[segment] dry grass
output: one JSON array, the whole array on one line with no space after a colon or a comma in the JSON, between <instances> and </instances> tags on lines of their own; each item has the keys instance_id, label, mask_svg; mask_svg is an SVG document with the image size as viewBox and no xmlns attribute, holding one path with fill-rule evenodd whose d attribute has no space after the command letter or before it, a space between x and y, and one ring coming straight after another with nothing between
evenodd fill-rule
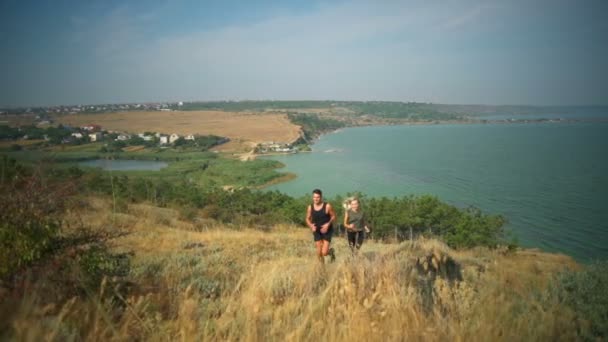
<instances>
[{"instance_id":1,"label":"dry grass","mask_svg":"<svg viewBox=\"0 0 608 342\"><path fill-rule=\"evenodd\" d=\"M140 133L146 131L158 132L170 134L175 133L182 135L191 134L212 134L227 137L237 141L239 140L256 143L268 141L293 142L299 137L299 126L293 125L284 114L264 113L250 113L215 111L178 111L168 112L152 111L150 112L124 112L89 115L62 115L55 118L57 122L78 126L88 124L100 124L104 129Z\"/></svg>"},{"instance_id":2,"label":"dry grass","mask_svg":"<svg viewBox=\"0 0 608 342\"><path fill-rule=\"evenodd\" d=\"M134 152L143 151L145 150L145 146L143 145L138 145L134 146L128 146L123 148L123 151L128 152Z\"/></svg>"},{"instance_id":3,"label":"dry grass","mask_svg":"<svg viewBox=\"0 0 608 342\"><path fill-rule=\"evenodd\" d=\"M10 337L17 340L62 340L71 338L93 340L275 340L388 341L419 340L429 341L558 340L575 338L571 311L545 300L542 295L552 275L565 268L576 268L577 264L569 257L532 251L509 253L479 249L457 252L435 240L421 240L396 244L365 243L359 256L351 257L345 240L337 236L333 243L338 259L335 263L321 265L315 259L310 233L305 229L289 226L277 226L269 233L246 228L230 229L210 222L206 225L179 221L175 210L144 205L130 206L126 213L111 215L111 202L90 198L88 208L78 215L96 229L113 226L129 233L111 241L114 251L133 251L130 280L137 284L127 297L120 299L121 305L103 298L114 291L110 282L104 283L99 293L58 303L45 302L43 294L33 290L17 304L10 321Z\"/></svg>"},{"instance_id":4,"label":"dry grass","mask_svg":"<svg viewBox=\"0 0 608 342\"><path fill-rule=\"evenodd\" d=\"M46 140L40 139L34 139L32 140L16 140L4 141L0 141L0 148L8 147L13 145L28 146L43 142Z\"/></svg>"},{"instance_id":5,"label":"dry grass","mask_svg":"<svg viewBox=\"0 0 608 342\"><path fill-rule=\"evenodd\" d=\"M0 117L0 123L7 124L12 127L17 127L21 126L34 125L36 122L36 114L2 114Z\"/></svg>"}]
</instances>

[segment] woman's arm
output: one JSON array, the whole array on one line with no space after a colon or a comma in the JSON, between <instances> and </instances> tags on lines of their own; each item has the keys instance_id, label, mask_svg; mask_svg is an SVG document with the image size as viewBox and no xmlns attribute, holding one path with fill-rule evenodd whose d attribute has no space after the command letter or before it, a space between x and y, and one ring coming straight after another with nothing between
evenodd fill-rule
<instances>
[{"instance_id":1,"label":"woman's arm","mask_svg":"<svg viewBox=\"0 0 608 342\"><path fill-rule=\"evenodd\" d=\"M344 220L343 224L345 228L349 229L350 228L348 222L349 215L348 214L348 210L345 210L344 216Z\"/></svg>"}]
</instances>

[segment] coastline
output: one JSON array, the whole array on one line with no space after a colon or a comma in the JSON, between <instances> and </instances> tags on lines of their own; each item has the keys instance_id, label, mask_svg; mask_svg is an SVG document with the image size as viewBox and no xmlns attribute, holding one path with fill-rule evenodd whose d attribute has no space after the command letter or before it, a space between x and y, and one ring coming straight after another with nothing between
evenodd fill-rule
<instances>
[{"instance_id":1,"label":"coastline","mask_svg":"<svg viewBox=\"0 0 608 342\"><path fill-rule=\"evenodd\" d=\"M522 119L512 120L508 119L500 120L455 120L417 121L393 121L380 123L380 122L365 124L345 126L333 130L320 132L314 136L308 144L312 147L323 136L339 132L345 129L361 127L403 126L422 126L445 125L485 125L498 124L502 125L515 124L529 124L548 123L557 124L580 123L608 122L608 118L585 118L581 119ZM270 186L291 181L297 178L297 174L289 172L284 174L290 176L280 176L265 184L256 188L260 189L264 189ZM244 161L249 160L253 160L258 157L291 155L295 153L280 153L280 152L260 154L256 154L251 151L241 155L239 158ZM297 153L311 153L315 151L300 151ZM284 167L284 165L278 168Z\"/></svg>"}]
</instances>

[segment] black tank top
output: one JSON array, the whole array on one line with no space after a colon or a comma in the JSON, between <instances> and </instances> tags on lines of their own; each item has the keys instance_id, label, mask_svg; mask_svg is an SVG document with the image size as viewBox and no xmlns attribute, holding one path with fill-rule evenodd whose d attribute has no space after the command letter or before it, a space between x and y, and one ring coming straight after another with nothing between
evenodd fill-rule
<instances>
[{"instance_id":1,"label":"black tank top","mask_svg":"<svg viewBox=\"0 0 608 342\"><path fill-rule=\"evenodd\" d=\"M314 207L314 204L311 204L312 221L313 223L316 227L320 227L324 224L330 221L331 217L326 211L326 202L323 202L323 204L320 210L316 211Z\"/></svg>"}]
</instances>

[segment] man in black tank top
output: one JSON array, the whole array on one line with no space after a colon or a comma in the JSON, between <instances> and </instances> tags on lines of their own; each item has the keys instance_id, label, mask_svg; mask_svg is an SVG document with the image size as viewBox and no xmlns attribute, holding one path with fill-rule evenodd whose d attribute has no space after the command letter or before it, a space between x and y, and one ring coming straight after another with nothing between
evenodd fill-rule
<instances>
[{"instance_id":1,"label":"man in black tank top","mask_svg":"<svg viewBox=\"0 0 608 342\"><path fill-rule=\"evenodd\" d=\"M333 227L332 223L335 221L336 215L330 203L323 202L321 189L314 189L312 198L314 202L307 207L307 211L306 222L309 228L312 230L318 256L320 261L324 263L324 257L330 254L331 261L335 260L335 256L333 252L333 248L330 249L330 244L333 233Z\"/></svg>"}]
</instances>

